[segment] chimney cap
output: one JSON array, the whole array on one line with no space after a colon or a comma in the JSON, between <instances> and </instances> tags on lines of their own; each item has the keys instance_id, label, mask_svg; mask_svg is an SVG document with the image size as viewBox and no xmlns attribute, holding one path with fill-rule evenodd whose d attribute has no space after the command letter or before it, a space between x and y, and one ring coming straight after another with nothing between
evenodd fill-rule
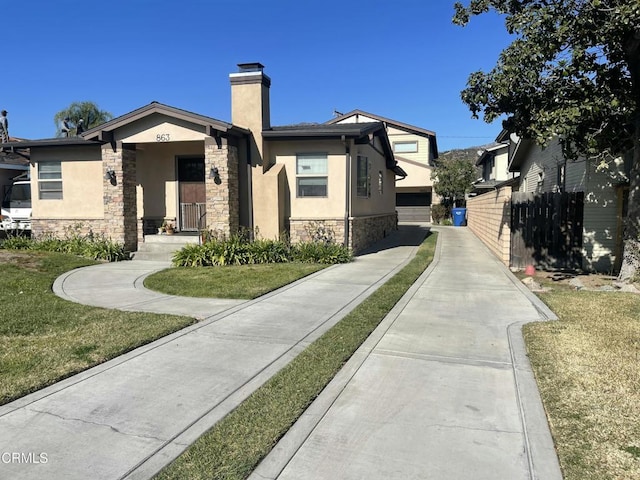
<instances>
[{"instance_id":1,"label":"chimney cap","mask_svg":"<svg viewBox=\"0 0 640 480\"><path fill-rule=\"evenodd\" d=\"M263 72L264 67L265 66L258 62L253 62L251 63L241 63L237 64L240 73L249 72Z\"/></svg>"}]
</instances>

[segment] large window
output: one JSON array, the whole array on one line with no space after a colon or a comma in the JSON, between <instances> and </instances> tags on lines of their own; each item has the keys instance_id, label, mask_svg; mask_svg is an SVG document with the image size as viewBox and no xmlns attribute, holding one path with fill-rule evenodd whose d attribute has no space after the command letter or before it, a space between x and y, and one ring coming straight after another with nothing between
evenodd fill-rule
<instances>
[{"instance_id":1,"label":"large window","mask_svg":"<svg viewBox=\"0 0 640 480\"><path fill-rule=\"evenodd\" d=\"M394 153L414 153L418 152L418 141L404 141L402 142L394 142L393 147Z\"/></svg>"},{"instance_id":2,"label":"large window","mask_svg":"<svg viewBox=\"0 0 640 480\"><path fill-rule=\"evenodd\" d=\"M61 161L50 161L48 162L40 162L38 165L38 183L39 199L43 200L62 199L63 197L62 184Z\"/></svg>"},{"instance_id":3,"label":"large window","mask_svg":"<svg viewBox=\"0 0 640 480\"><path fill-rule=\"evenodd\" d=\"M371 188L370 169L370 165L367 157L361 156L357 156L357 197L369 197Z\"/></svg>"},{"instance_id":4,"label":"large window","mask_svg":"<svg viewBox=\"0 0 640 480\"><path fill-rule=\"evenodd\" d=\"M297 193L297 197L326 197L328 185L328 165L327 154L298 154L296 161L296 171Z\"/></svg>"}]
</instances>

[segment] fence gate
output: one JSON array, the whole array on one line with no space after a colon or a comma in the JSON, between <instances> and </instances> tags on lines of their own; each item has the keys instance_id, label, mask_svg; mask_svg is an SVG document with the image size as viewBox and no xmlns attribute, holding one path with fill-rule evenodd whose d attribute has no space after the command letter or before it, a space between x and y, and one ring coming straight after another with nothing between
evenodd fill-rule
<instances>
[{"instance_id":1,"label":"fence gate","mask_svg":"<svg viewBox=\"0 0 640 480\"><path fill-rule=\"evenodd\" d=\"M584 196L583 192L544 193L540 194L514 192L512 196L511 209L511 267L523 268L530 264L544 268L580 269L582 265L582 255Z\"/></svg>"}]
</instances>

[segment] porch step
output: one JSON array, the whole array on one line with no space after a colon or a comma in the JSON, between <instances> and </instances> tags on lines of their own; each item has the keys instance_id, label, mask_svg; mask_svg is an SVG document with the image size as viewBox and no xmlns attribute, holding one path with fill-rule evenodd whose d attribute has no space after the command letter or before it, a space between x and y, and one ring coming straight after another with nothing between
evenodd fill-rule
<instances>
[{"instance_id":1,"label":"porch step","mask_svg":"<svg viewBox=\"0 0 640 480\"><path fill-rule=\"evenodd\" d=\"M198 235L176 234L174 235L147 235L144 242L138 244L138 251L132 254L132 259L139 261L171 261L174 253L188 244L198 244Z\"/></svg>"}]
</instances>

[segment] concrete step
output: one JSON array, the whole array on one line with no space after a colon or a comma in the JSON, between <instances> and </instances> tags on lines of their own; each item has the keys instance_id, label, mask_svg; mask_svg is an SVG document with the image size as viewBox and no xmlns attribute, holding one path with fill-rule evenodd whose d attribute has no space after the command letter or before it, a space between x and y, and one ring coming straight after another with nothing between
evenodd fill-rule
<instances>
[{"instance_id":1,"label":"concrete step","mask_svg":"<svg viewBox=\"0 0 640 480\"><path fill-rule=\"evenodd\" d=\"M174 253L189 244L198 244L199 237L196 235L177 234L179 235L147 235L144 242L138 244L138 252L133 252L131 256L133 260L153 261L171 261Z\"/></svg>"}]
</instances>

